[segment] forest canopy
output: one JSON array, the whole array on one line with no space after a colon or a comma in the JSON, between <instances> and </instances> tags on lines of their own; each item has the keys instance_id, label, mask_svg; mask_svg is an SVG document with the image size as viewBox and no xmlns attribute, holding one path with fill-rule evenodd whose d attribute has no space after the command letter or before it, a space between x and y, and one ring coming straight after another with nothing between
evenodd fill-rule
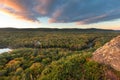
<instances>
[{"instance_id":1,"label":"forest canopy","mask_svg":"<svg viewBox=\"0 0 120 80\"><path fill-rule=\"evenodd\" d=\"M0 31L0 47L3 48L9 47L13 50L12 52L8 52L0 54L0 80L10 80L8 79L15 80L106 80L110 78L108 73L107 75L106 72L109 71L112 73L110 74L114 74L118 77L120 77L120 72L118 72L114 70L110 67L106 65L102 64L100 64L91 60L92 54L94 51L109 41L114 37L120 34L119 32L113 31L107 31L101 30L96 32L95 30L94 33L91 29L91 31L71 30L43 30L28 30L26 29L22 30L6 29ZM40 42L40 46L35 46L36 41Z\"/></svg>"}]
</instances>

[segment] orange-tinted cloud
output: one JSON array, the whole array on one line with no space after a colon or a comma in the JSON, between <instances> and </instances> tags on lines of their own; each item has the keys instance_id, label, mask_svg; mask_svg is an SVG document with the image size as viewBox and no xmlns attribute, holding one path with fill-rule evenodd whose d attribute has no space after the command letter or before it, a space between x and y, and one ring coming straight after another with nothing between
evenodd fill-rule
<instances>
[{"instance_id":1,"label":"orange-tinted cloud","mask_svg":"<svg viewBox=\"0 0 120 80\"><path fill-rule=\"evenodd\" d=\"M39 5L35 6L36 13L37 12L41 14L41 15L45 15L48 14L50 7L52 4L52 2L55 0L37 0L37 1Z\"/></svg>"},{"instance_id":2,"label":"orange-tinted cloud","mask_svg":"<svg viewBox=\"0 0 120 80\"><path fill-rule=\"evenodd\" d=\"M47 21L50 23L55 23L57 21L53 18L51 18Z\"/></svg>"},{"instance_id":3,"label":"orange-tinted cloud","mask_svg":"<svg viewBox=\"0 0 120 80\"><path fill-rule=\"evenodd\" d=\"M78 25L82 25L87 24L83 21L80 21L75 23Z\"/></svg>"},{"instance_id":4,"label":"orange-tinted cloud","mask_svg":"<svg viewBox=\"0 0 120 80\"><path fill-rule=\"evenodd\" d=\"M85 19L81 21L76 22L77 25L83 25L90 22L95 20L96 22L98 18L99 19L106 17L107 17L108 14L103 14L105 15L101 15L99 16L93 17L86 19Z\"/></svg>"},{"instance_id":5,"label":"orange-tinted cloud","mask_svg":"<svg viewBox=\"0 0 120 80\"><path fill-rule=\"evenodd\" d=\"M62 9L59 9L55 11L52 15L52 17L47 21L50 23L56 23L57 22L56 18L57 20L58 16L59 18L62 12ZM62 22L62 21L61 20L61 22Z\"/></svg>"},{"instance_id":6,"label":"orange-tinted cloud","mask_svg":"<svg viewBox=\"0 0 120 80\"><path fill-rule=\"evenodd\" d=\"M16 11L25 11L25 9L24 5L20 4L20 0L0 0L0 3L3 4L3 7L10 8Z\"/></svg>"},{"instance_id":7,"label":"orange-tinted cloud","mask_svg":"<svg viewBox=\"0 0 120 80\"><path fill-rule=\"evenodd\" d=\"M40 6L37 6L35 7L36 11L37 12L41 14L41 15L45 15L49 12L47 12L47 9L46 9L39 5Z\"/></svg>"},{"instance_id":8,"label":"orange-tinted cloud","mask_svg":"<svg viewBox=\"0 0 120 80\"><path fill-rule=\"evenodd\" d=\"M40 17L44 15L44 16L48 14L50 7L52 4L52 2L55 0L0 0L0 10L5 11L14 16L18 18L32 21L38 21L38 17Z\"/></svg>"},{"instance_id":9,"label":"orange-tinted cloud","mask_svg":"<svg viewBox=\"0 0 120 80\"><path fill-rule=\"evenodd\" d=\"M32 22L36 22L36 20L34 20L31 18L27 17L27 15L23 14L17 14L10 11L6 9L0 9L0 11L7 13L7 14L15 17L19 19L27 20Z\"/></svg>"},{"instance_id":10,"label":"orange-tinted cloud","mask_svg":"<svg viewBox=\"0 0 120 80\"><path fill-rule=\"evenodd\" d=\"M36 21L38 20L33 17L35 16L32 16L32 12L28 10L30 9L24 4L23 5L24 1L22 3L22 0L0 0L0 6L1 4L0 8L0 12L1 11L8 13L8 14L16 17L17 18L31 21Z\"/></svg>"}]
</instances>

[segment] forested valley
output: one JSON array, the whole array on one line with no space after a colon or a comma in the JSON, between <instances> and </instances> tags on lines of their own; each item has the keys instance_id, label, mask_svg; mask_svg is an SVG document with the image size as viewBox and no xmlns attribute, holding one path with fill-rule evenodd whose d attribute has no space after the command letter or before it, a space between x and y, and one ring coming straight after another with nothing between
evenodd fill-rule
<instances>
[{"instance_id":1,"label":"forested valley","mask_svg":"<svg viewBox=\"0 0 120 80\"><path fill-rule=\"evenodd\" d=\"M0 54L0 80L10 80L8 79L15 80L107 80L110 78L108 74L106 74L106 71L111 71L116 77L120 77L120 72L116 71L109 66L102 64L100 64L91 60L92 54L94 51L102 46L113 38L119 35L120 33L119 31L105 30L91 29L87 30L71 29L69 30L65 29L61 30L57 29L0 29L0 48L9 48L13 50L11 52L7 52ZM38 46L35 44L39 42Z\"/></svg>"}]
</instances>

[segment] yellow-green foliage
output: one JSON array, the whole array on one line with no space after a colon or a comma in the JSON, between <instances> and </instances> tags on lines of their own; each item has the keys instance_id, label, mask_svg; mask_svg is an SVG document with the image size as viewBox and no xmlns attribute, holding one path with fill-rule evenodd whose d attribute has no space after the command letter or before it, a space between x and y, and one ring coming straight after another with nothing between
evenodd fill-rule
<instances>
[{"instance_id":1,"label":"yellow-green foliage","mask_svg":"<svg viewBox=\"0 0 120 80\"><path fill-rule=\"evenodd\" d=\"M96 33L90 32L74 32L76 31L68 32L64 31L62 32L52 31L54 32L34 31L24 31L20 30L22 31L0 31L0 47L7 47L14 48L12 52L0 54L0 80L49 80L102 80L106 79L106 75L105 77L104 72L107 68L106 66L99 64L95 62L91 61L90 57L93 56L90 54L96 50L96 49L100 47L108 41L119 34L120 33L104 33L94 32ZM35 41L40 41L41 43L42 48L37 47L33 46ZM119 75L120 74L116 72L116 74L118 74Z\"/></svg>"}]
</instances>

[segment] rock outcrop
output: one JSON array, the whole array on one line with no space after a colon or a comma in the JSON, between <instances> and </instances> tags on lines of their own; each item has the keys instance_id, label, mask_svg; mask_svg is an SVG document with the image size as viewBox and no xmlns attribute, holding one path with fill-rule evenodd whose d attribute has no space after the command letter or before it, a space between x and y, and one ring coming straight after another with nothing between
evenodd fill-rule
<instances>
[{"instance_id":1,"label":"rock outcrop","mask_svg":"<svg viewBox=\"0 0 120 80\"><path fill-rule=\"evenodd\" d=\"M98 49L93 53L93 57L92 58L93 60L98 62L101 63L108 65L109 65L113 68L118 71L120 71L120 36L117 37L113 39L109 42L107 43L102 47Z\"/></svg>"}]
</instances>

